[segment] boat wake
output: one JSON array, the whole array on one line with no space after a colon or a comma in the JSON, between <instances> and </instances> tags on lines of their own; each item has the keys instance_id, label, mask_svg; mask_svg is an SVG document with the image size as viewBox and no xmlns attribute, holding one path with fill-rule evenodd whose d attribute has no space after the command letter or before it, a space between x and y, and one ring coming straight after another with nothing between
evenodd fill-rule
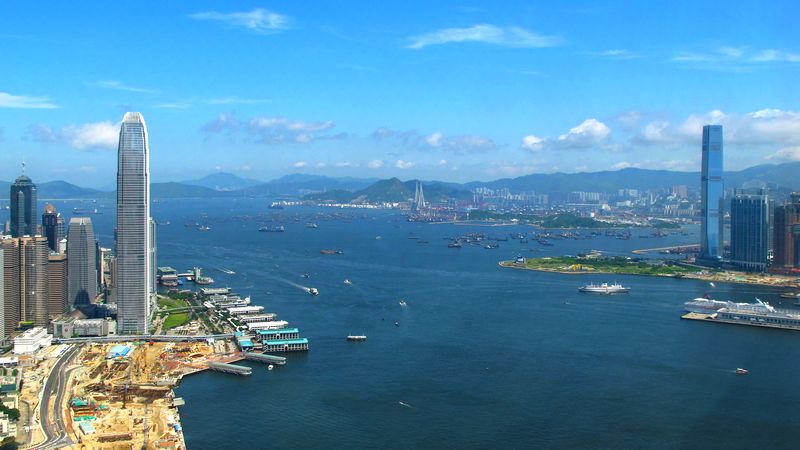
<instances>
[{"instance_id":1,"label":"boat wake","mask_svg":"<svg viewBox=\"0 0 800 450\"><path fill-rule=\"evenodd\" d=\"M413 409L413 407L405 402L400 401L397 403L402 406L411 409Z\"/></svg>"}]
</instances>

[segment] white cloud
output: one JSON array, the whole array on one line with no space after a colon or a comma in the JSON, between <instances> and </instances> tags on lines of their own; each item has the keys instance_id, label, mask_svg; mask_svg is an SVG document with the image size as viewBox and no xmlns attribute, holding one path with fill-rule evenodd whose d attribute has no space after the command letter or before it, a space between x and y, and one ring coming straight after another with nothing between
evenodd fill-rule
<instances>
[{"instance_id":1,"label":"white cloud","mask_svg":"<svg viewBox=\"0 0 800 450\"><path fill-rule=\"evenodd\" d=\"M216 134L226 132L230 134L241 131L245 133L245 138L257 142L267 144L292 143L304 144L319 140L342 139L347 137L346 133L341 133L333 135L325 133L334 127L334 121L311 121L291 120L278 117L257 116L246 122L240 121L233 112L228 113L222 113L201 127L202 131L208 134Z\"/></svg>"},{"instance_id":2,"label":"white cloud","mask_svg":"<svg viewBox=\"0 0 800 450\"><path fill-rule=\"evenodd\" d=\"M608 126L594 118L589 118L579 125L570 129L568 133L560 135L557 140L559 147L573 149L589 148L597 145L601 143L610 135L611 131Z\"/></svg>"},{"instance_id":3,"label":"white cloud","mask_svg":"<svg viewBox=\"0 0 800 450\"><path fill-rule=\"evenodd\" d=\"M373 160L367 163L367 167L371 169L377 169L382 168L385 164L386 163L382 160Z\"/></svg>"},{"instance_id":4,"label":"white cloud","mask_svg":"<svg viewBox=\"0 0 800 450\"><path fill-rule=\"evenodd\" d=\"M336 164L335 162L335 167L342 168L349 168L358 166L351 162L337 162Z\"/></svg>"},{"instance_id":5,"label":"white cloud","mask_svg":"<svg viewBox=\"0 0 800 450\"><path fill-rule=\"evenodd\" d=\"M298 161L293 164L293 167L298 168L303 168L308 166L308 163L305 161Z\"/></svg>"},{"instance_id":6,"label":"white cloud","mask_svg":"<svg viewBox=\"0 0 800 450\"><path fill-rule=\"evenodd\" d=\"M795 146L789 147L782 148L776 152L772 154L767 156L767 160L786 161L800 161L800 146Z\"/></svg>"},{"instance_id":7,"label":"white cloud","mask_svg":"<svg viewBox=\"0 0 800 450\"><path fill-rule=\"evenodd\" d=\"M248 98L244 98L236 96L226 96L224 97L214 98L206 101L207 104L214 105L241 104L255 104L264 103L270 100L264 99Z\"/></svg>"},{"instance_id":8,"label":"white cloud","mask_svg":"<svg viewBox=\"0 0 800 450\"><path fill-rule=\"evenodd\" d=\"M621 161L612 165L612 169L617 170L625 169L626 168L638 167L641 166L637 163L633 163L625 161Z\"/></svg>"},{"instance_id":9,"label":"white cloud","mask_svg":"<svg viewBox=\"0 0 800 450\"><path fill-rule=\"evenodd\" d=\"M542 150L545 142L545 139L538 137L534 135L528 135L523 137L521 147L523 149L535 152Z\"/></svg>"},{"instance_id":10,"label":"white cloud","mask_svg":"<svg viewBox=\"0 0 800 450\"><path fill-rule=\"evenodd\" d=\"M104 122L90 123L78 126L71 125L62 130L62 134L67 144L79 150L96 149L113 149L117 147L119 136L119 126L109 121Z\"/></svg>"},{"instance_id":11,"label":"white cloud","mask_svg":"<svg viewBox=\"0 0 800 450\"><path fill-rule=\"evenodd\" d=\"M443 135L441 132L435 132L425 137L425 141L429 146L434 147L440 147Z\"/></svg>"},{"instance_id":12,"label":"white cloud","mask_svg":"<svg viewBox=\"0 0 800 450\"><path fill-rule=\"evenodd\" d=\"M60 107L55 104L47 97L37 97L14 95L4 92L0 92L0 108L36 109L54 109Z\"/></svg>"},{"instance_id":13,"label":"white cloud","mask_svg":"<svg viewBox=\"0 0 800 450\"><path fill-rule=\"evenodd\" d=\"M323 162L319 162L314 166L317 168L323 168L327 167L327 163Z\"/></svg>"},{"instance_id":14,"label":"white cloud","mask_svg":"<svg viewBox=\"0 0 800 450\"><path fill-rule=\"evenodd\" d=\"M788 63L800 63L800 53L775 49L757 49L749 47L737 47L723 46L712 50L703 52L685 51L677 53L670 59L674 62L693 65L694 67L715 70L743 71L760 64L777 62Z\"/></svg>"},{"instance_id":15,"label":"white cloud","mask_svg":"<svg viewBox=\"0 0 800 450\"><path fill-rule=\"evenodd\" d=\"M42 124L33 125L28 128L27 135L33 140L41 143L50 144L64 144L78 150L109 149L117 149L119 132L119 125L108 121L104 122L90 123L79 125L71 125L63 128L59 131L55 131L51 128Z\"/></svg>"},{"instance_id":16,"label":"white cloud","mask_svg":"<svg viewBox=\"0 0 800 450\"><path fill-rule=\"evenodd\" d=\"M444 159L441 159L438 163L439 166L444 166L448 164L448 161Z\"/></svg>"},{"instance_id":17,"label":"white cloud","mask_svg":"<svg viewBox=\"0 0 800 450\"><path fill-rule=\"evenodd\" d=\"M599 52L595 53L596 56L604 57L609 59L620 60L625 60L641 58L642 57L640 54L627 49L609 49Z\"/></svg>"},{"instance_id":18,"label":"white cloud","mask_svg":"<svg viewBox=\"0 0 800 450\"><path fill-rule=\"evenodd\" d=\"M183 109L188 108L192 106L191 103L171 102L164 102L166 103L161 103L154 105L156 108L167 109Z\"/></svg>"},{"instance_id":19,"label":"white cloud","mask_svg":"<svg viewBox=\"0 0 800 450\"><path fill-rule=\"evenodd\" d=\"M402 160L398 159L395 163L395 167L399 169L407 169L411 168L415 166L415 163Z\"/></svg>"},{"instance_id":20,"label":"white cloud","mask_svg":"<svg viewBox=\"0 0 800 450\"><path fill-rule=\"evenodd\" d=\"M125 91L139 93L157 93L158 91L152 89L130 86L120 81L114 80L103 80L101 81L97 81L91 84L98 87L109 89Z\"/></svg>"},{"instance_id":21,"label":"white cloud","mask_svg":"<svg viewBox=\"0 0 800 450\"><path fill-rule=\"evenodd\" d=\"M634 128L639 125L643 118L642 112L636 110L632 110L619 114L613 119L620 124L623 129L629 130Z\"/></svg>"},{"instance_id":22,"label":"white cloud","mask_svg":"<svg viewBox=\"0 0 800 450\"><path fill-rule=\"evenodd\" d=\"M221 22L230 26L239 27L261 34L273 34L288 29L290 20L287 16L280 14L261 8L257 8L247 12L222 13L214 11L202 12L191 14L189 17L196 20L205 20Z\"/></svg>"},{"instance_id":23,"label":"white cloud","mask_svg":"<svg viewBox=\"0 0 800 450\"><path fill-rule=\"evenodd\" d=\"M479 152L493 150L499 146L491 139L486 137L475 135L462 135L448 136L441 132L436 132L426 135L422 134L415 130L400 131L396 131L382 127L376 130L371 135L378 140L392 140L400 144L410 150L417 150L422 151L435 149L457 153Z\"/></svg>"},{"instance_id":24,"label":"white cloud","mask_svg":"<svg viewBox=\"0 0 800 450\"><path fill-rule=\"evenodd\" d=\"M464 28L448 28L417 36L412 38L412 43L407 47L413 49L420 49L427 46L451 43L474 42L479 42L508 47L527 48L553 47L562 43L562 39L556 36L541 35L518 27L500 27L488 24L482 24Z\"/></svg>"}]
</instances>

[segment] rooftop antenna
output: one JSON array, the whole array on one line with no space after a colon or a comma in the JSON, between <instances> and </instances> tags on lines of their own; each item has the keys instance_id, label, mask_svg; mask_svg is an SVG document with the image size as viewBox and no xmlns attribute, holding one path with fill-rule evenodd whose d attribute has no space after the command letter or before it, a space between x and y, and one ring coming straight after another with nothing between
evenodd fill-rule
<instances>
[{"instance_id":1,"label":"rooftop antenna","mask_svg":"<svg viewBox=\"0 0 800 450\"><path fill-rule=\"evenodd\" d=\"M26 163L24 157L21 164L22 168L22 175L25 175L26 169Z\"/></svg>"}]
</instances>

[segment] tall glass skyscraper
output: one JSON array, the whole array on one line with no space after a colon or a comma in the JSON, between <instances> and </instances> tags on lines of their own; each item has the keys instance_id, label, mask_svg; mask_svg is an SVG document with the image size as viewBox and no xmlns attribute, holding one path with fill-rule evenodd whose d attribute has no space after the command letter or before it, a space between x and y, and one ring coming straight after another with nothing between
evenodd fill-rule
<instances>
[{"instance_id":1,"label":"tall glass skyscraper","mask_svg":"<svg viewBox=\"0 0 800 450\"><path fill-rule=\"evenodd\" d=\"M142 114L135 112L127 112L124 117L120 129L118 153L117 192L117 219L116 242L117 286L116 300L118 309L118 334L138 334L147 333L150 311L150 235L149 228L150 206L149 177L149 150L147 129Z\"/></svg>"},{"instance_id":2,"label":"tall glass skyscraper","mask_svg":"<svg viewBox=\"0 0 800 450\"><path fill-rule=\"evenodd\" d=\"M71 306L82 306L89 305L97 295L96 254L96 248L91 219L72 217L69 224L67 243L68 279L68 300Z\"/></svg>"},{"instance_id":3,"label":"tall glass skyscraper","mask_svg":"<svg viewBox=\"0 0 800 450\"><path fill-rule=\"evenodd\" d=\"M731 263L748 271L764 271L767 265L770 246L769 240L771 223L770 216L770 202L766 191L761 190L757 193L749 194L737 188L731 201L730 213L731 227L730 245L731 249L730 256Z\"/></svg>"},{"instance_id":4,"label":"tall glass skyscraper","mask_svg":"<svg viewBox=\"0 0 800 450\"><path fill-rule=\"evenodd\" d=\"M708 260L721 260L723 251L723 224L724 212L723 199L724 195L723 178L723 129L721 125L707 125L703 127L702 148L701 195L702 204L701 209L701 247L700 258Z\"/></svg>"},{"instance_id":5,"label":"tall glass skyscraper","mask_svg":"<svg viewBox=\"0 0 800 450\"><path fill-rule=\"evenodd\" d=\"M49 247L52 252L59 253L59 243L64 237L64 223L61 216L52 204L48 203L45 208L42 218L42 223L43 235L47 238Z\"/></svg>"},{"instance_id":6,"label":"tall glass skyscraper","mask_svg":"<svg viewBox=\"0 0 800 450\"><path fill-rule=\"evenodd\" d=\"M37 215L36 211L37 197L37 191L36 186L29 177L23 173L11 186L10 191L10 229L12 237L33 236L37 233Z\"/></svg>"}]
</instances>

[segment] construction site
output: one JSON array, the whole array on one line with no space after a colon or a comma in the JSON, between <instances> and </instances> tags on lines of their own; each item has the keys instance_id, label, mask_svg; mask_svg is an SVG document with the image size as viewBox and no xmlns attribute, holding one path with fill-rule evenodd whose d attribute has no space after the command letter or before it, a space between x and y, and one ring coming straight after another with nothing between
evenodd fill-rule
<instances>
[{"instance_id":1,"label":"construction site","mask_svg":"<svg viewBox=\"0 0 800 450\"><path fill-rule=\"evenodd\" d=\"M63 405L66 429L76 443L69 448L79 449L119 449L140 448L181 449L185 448L178 409L183 400L175 398L173 388L177 386L183 376L207 369L214 363L229 363L242 359L232 343L224 341L202 342L142 342L122 344L87 344L82 347L68 381L66 400Z\"/></svg>"}]
</instances>

